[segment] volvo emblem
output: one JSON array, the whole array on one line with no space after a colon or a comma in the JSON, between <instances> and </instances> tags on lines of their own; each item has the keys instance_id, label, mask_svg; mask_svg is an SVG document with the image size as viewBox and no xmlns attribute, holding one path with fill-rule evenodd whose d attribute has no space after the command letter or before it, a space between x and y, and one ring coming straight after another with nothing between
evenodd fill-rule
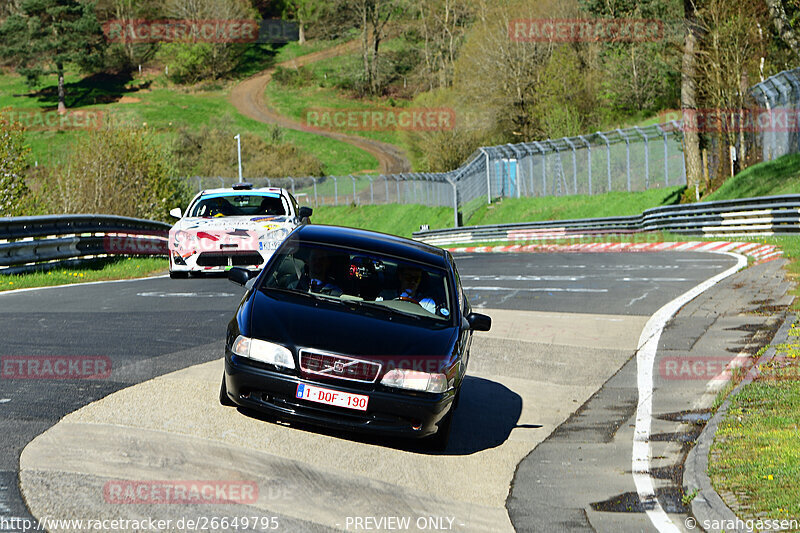
<instances>
[{"instance_id":1,"label":"volvo emblem","mask_svg":"<svg viewBox=\"0 0 800 533\"><path fill-rule=\"evenodd\" d=\"M343 372L344 368L344 363L341 361L336 361L333 368L334 372L341 374Z\"/></svg>"}]
</instances>

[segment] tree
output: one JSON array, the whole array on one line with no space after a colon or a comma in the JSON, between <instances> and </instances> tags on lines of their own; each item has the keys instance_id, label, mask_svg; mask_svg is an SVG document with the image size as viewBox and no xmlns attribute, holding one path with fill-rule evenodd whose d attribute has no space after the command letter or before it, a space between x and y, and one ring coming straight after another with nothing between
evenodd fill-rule
<instances>
[{"instance_id":1,"label":"tree","mask_svg":"<svg viewBox=\"0 0 800 533\"><path fill-rule=\"evenodd\" d=\"M0 55L12 58L17 64L17 70L27 78L31 84L36 84L40 76L55 73L58 77L58 113L66 112L64 81L64 69L67 64L74 63L88 71L100 65L105 42L102 31L94 12L93 4L71 0L23 0L18 11L9 16L0 29Z\"/></svg>"},{"instance_id":2,"label":"tree","mask_svg":"<svg viewBox=\"0 0 800 533\"><path fill-rule=\"evenodd\" d=\"M694 0L684 0L684 18L686 26L684 40L681 74L681 109L684 116L691 116L696 115L698 109L697 88L697 54L699 50L700 36L700 29L698 24L696 8ZM684 156L688 189L693 189L701 183L703 176L700 149L700 139L699 132L694 128L685 128L684 135Z\"/></svg>"},{"instance_id":3,"label":"tree","mask_svg":"<svg viewBox=\"0 0 800 533\"><path fill-rule=\"evenodd\" d=\"M322 6L321 0L288 0L286 8L286 14L296 20L299 26L299 44L303 45L306 41L305 31L307 24L315 20L321 10Z\"/></svg>"},{"instance_id":4,"label":"tree","mask_svg":"<svg viewBox=\"0 0 800 533\"><path fill-rule=\"evenodd\" d=\"M353 7L358 15L361 27L362 39L362 53L365 79L367 89L370 94L378 94L382 86L379 67L380 53L379 55L380 45L385 37L386 26L390 18L399 11L400 7L398 0L358 0L353 3Z\"/></svg>"},{"instance_id":5,"label":"tree","mask_svg":"<svg viewBox=\"0 0 800 533\"><path fill-rule=\"evenodd\" d=\"M781 0L765 0L767 6L769 10L770 17L780 38L788 45L796 57L800 57L800 41L788 17L785 9Z\"/></svg>"},{"instance_id":6,"label":"tree","mask_svg":"<svg viewBox=\"0 0 800 533\"><path fill-rule=\"evenodd\" d=\"M246 44L219 42L181 42L162 44L159 54L164 60L181 59L176 69L170 68L171 77L177 81L193 83L205 78L217 79L229 73L235 66ZM167 0L164 5L164 14L169 18L198 22L204 20L226 20L253 19L258 15L247 0Z\"/></svg>"},{"instance_id":7,"label":"tree","mask_svg":"<svg viewBox=\"0 0 800 533\"><path fill-rule=\"evenodd\" d=\"M474 16L474 5L467 0L420 0L416 5L419 30L423 43L424 75L428 80L430 89L437 87L448 87L452 85L454 65L458 51L463 41L468 26Z\"/></svg>"},{"instance_id":8,"label":"tree","mask_svg":"<svg viewBox=\"0 0 800 533\"><path fill-rule=\"evenodd\" d=\"M27 195L28 191L25 181L25 172L28 167L27 157L29 150L24 144L24 132L20 124L9 122L0 109L0 217L16 216L22 214L20 208L20 201Z\"/></svg>"},{"instance_id":9,"label":"tree","mask_svg":"<svg viewBox=\"0 0 800 533\"><path fill-rule=\"evenodd\" d=\"M168 220L168 210L177 205L186 205L188 191L183 180L177 179L169 157L149 131L141 129L116 128L89 132L87 137L83 137L72 146L69 159L64 167L55 170L58 203L53 208L62 213L88 213L111 214L159 220Z\"/></svg>"}]
</instances>

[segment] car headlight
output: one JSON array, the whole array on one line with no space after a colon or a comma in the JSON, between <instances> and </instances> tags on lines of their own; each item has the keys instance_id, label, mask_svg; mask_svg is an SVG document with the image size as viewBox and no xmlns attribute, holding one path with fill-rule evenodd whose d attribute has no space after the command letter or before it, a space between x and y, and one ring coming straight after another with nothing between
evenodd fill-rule
<instances>
[{"instance_id":1,"label":"car headlight","mask_svg":"<svg viewBox=\"0 0 800 533\"><path fill-rule=\"evenodd\" d=\"M290 232L287 228L280 228L275 230L274 230L269 233L269 238L272 239L281 241L286 238Z\"/></svg>"},{"instance_id":2,"label":"car headlight","mask_svg":"<svg viewBox=\"0 0 800 533\"><path fill-rule=\"evenodd\" d=\"M195 233L179 230L175 235L175 240L179 245L184 247L197 245L198 239Z\"/></svg>"},{"instance_id":3,"label":"car headlight","mask_svg":"<svg viewBox=\"0 0 800 533\"><path fill-rule=\"evenodd\" d=\"M439 373L429 373L415 370L393 369L386 373L381 382L385 386L409 390L439 393L444 392L448 390L448 381L446 375Z\"/></svg>"},{"instance_id":4,"label":"car headlight","mask_svg":"<svg viewBox=\"0 0 800 533\"><path fill-rule=\"evenodd\" d=\"M291 351L283 346L265 341L246 337L239 335L233 344L232 351L236 355L257 361L274 365L294 370L295 366Z\"/></svg>"}]
</instances>

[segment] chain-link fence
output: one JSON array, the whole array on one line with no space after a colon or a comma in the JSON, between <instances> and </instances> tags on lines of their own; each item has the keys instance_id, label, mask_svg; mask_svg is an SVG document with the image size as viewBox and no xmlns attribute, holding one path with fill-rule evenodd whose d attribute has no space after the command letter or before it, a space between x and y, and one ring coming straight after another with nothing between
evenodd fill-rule
<instances>
[{"instance_id":1,"label":"chain-link fence","mask_svg":"<svg viewBox=\"0 0 800 533\"><path fill-rule=\"evenodd\" d=\"M800 151L800 135L798 126L800 114L800 68L781 72L755 85L750 92L756 104L755 111L748 125L752 124L752 128L744 128L749 132L754 133L754 141L762 162Z\"/></svg>"},{"instance_id":2,"label":"chain-link fence","mask_svg":"<svg viewBox=\"0 0 800 533\"><path fill-rule=\"evenodd\" d=\"M314 206L356 205L410 203L453 208L456 222L459 212L476 208L482 198L487 202L500 197L591 195L617 191L629 192L686 185L686 170L683 149L683 127L698 127L706 147L703 161L711 180L734 169L737 158L745 165L800 151L800 69L781 72L751 88L752 108L733 112L718 109L693 111L692 124L675 120L657 124L541 141L478 148L459 169L443 173L410 173L390 175L361 175L247 180L259 186L279 186L291 190L300 202ZM230 187L236 178L196 178L187 178L197 191L213 187ZM737 128L735 136L723 128L731 125Z\"/></svg>"},{"instance_id":3,"label":"chain-link fence","mask_svg":"<svg viewBox=\"0 0 800 533\"><path fill-rule=\"evenodd\" d=\"M410 173L387 175L354 175L346 176L269 178L247 179L256 186L278 186L290 190L300 202L314 206L361 205L398 203L450 207L456 212L480 198L490 201L499 197L589 195L615 191L636 191L686 184L685 173L679 135L679 123L672 123L630 128L560 139L480 148L459 169L444 173ZM193 177L188 179L191 186L198 191L210 188L229 187L236 182L236 178Z\"/></svg>"}]
</instances>

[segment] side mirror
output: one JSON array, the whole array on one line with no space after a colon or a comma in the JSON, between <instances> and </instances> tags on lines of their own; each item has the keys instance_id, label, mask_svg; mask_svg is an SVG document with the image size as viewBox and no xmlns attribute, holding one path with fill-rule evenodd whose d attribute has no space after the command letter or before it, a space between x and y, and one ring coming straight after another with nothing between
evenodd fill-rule
<instances>
[{"instance_id":1,"label":"side mirror","mask_svg":"<svg viewBox=\"0 0 800 533\"><path fill-rule=\"evenodd\" d=\"M169 213L172 217L179 219L182 217L182 210L178 207L171 209Z\"/></svg>"},{"instance_id":2,"label":"side mirror","mask_svg":"<svg viewBox=\"0 0 800 533\"><path fill-rule=\"evenodd\" d=\"M246 286L250 279L250 273L247 269L239 267L232 267L227 273L228 279L237 285Z\"/></svg>"},{"instance_id":3,"label":"side mirror","mask_svg":"<svg viewBox=\"0 0 800 533\"><path fill-rule=\"evenodd\" d=\"M466 317L471 329L477 331L489 331L491 328L491 317L482 314L476 313L471 313Z\"/></svg>"},{"instance_id":4,"label":"side mirror","mask_svg":"<svg viewBox=\"0 0 800 533\"><path fill-rule=\"evenodd\" d=\"M299 219L306 219L311 217L313 212L313 209L309 207L305 206L299 208L298 215Z\"/></svg>"}]
</instances>

